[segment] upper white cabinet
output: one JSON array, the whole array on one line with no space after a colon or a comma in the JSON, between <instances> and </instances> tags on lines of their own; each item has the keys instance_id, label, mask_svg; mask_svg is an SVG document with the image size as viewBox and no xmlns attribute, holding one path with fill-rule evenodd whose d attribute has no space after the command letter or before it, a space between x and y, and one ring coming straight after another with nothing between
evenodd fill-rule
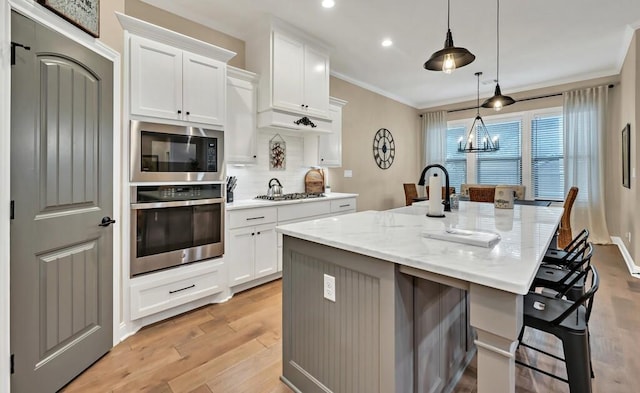
<instances>
[{"instance_id":1,"label":"upper white cabinet","mask_svg":"<svg viewBox=\"0 0 640 393\"><path fill-rule=\"evenodd\" d=\"M221 62L142 37L131 36L131 79L131 114L210 124L220 126L224 126L225 94L225 64Z\"/></svg>"},{"instance_id":2,"label":"upper white cabinet","mask_svg":"<svg viewBox=\"0 0 640 393\"><path fill-rule=\"evenodd\" d=\"M256 116L257 95L256 88L258 79L255 74L229 66L227 72L227 115L225 129L225 145L226 149L225 156L227 162L231 164L255 164L257 160L257 139Z\"/></svg>"},{"instance_id":3,"label":"upper white cabinet","mask_svg":"<svg viewBox=\"0 0 640 393\"><path fill-rule=\"evenodd\" d=\"M325 134L307 136L304 140L304 151L305 163L307 166L338 167L342 167L342 111L343 107L347 102L336 98L330 97L329 115L332 121L332 132Z\"/></svg>"},{"instance_id":4,"label":"upper white cabinet","mask_svg":"<svg viewBox=\"0 0 640 393\"><path fill-rule=\"evenodd\" d=\"M318 152L318 166L335 167L342 167L342 109L346 102L338 99L331 98L329 110L330 117L332 118L332 133L320 135L319 137Z\"/></svg>"},{"instance_id":5,"label":"upper white cabinet","mask_svg":"<svg viewBox=\"0 0 640 393\"><path fill-rule=\"evenodd\" d=\"M273 21L270 25L246 42L247 68L260 74L258 101L258 127L273 127L309 131L320 133L331 131L331 120L329 114L329 94L330 66L328 49L317 40L279 21Z\"/></svg>"},{"instance_id":6,"label":"upper white cabinet","mask_svg":"<svg viewBox=\"0 0 640 393\"><path fill-rule=\"evenodd\" d=\"M125 30L126 53L129 59L127 78L129 94L130 115L144 118L157 118L180 122L207 124L219 129L224 128L226 113L226 64L236 53L122 14L115 13Z\"/></svg>"},{"instance_id":7,"label":"upper white cabinet","mask_svg":"<svg viewBox=\"0 0 640 393\"><path fill-rule=\"evenodd\" d=\"M273 107L288 110L302 114L309 114L319 116L328 116L329 95L329 58L328 54L296 38L274 30L273 35L273 54L272 61L273 73L271 103ZM266 106L266 102L261 104L261 109Z\"/></svg>"},{"instance_id":8,"label":"upper white cabinet","mask_svg":"<svg viewBox=\"0 0 640 393\"><path fill-rule=\"evenodd\" d=\"M225 121L226 73L226 64L206 57L184 51L183 54L183 77L182 75L183 111L184 119L190 121L218 125L224 125Z\"/></svg>"}]
</instances>

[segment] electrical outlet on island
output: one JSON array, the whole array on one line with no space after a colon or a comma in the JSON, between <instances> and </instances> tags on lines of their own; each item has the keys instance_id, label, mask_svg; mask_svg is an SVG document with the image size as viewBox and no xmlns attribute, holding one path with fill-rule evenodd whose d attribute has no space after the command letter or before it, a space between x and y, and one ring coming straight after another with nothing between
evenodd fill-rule
<instances>
[{"instance_id":1,"label":"electrical outlet on island","mask_svg":"<svg viewBox=\"0 0 640 393\"><path fill-rule=\"evenodd\" d=\"M324 298L331 301L335 302L336 300L336 296L335 277L330 275L324 274Z\"/></svg>"}]
</instances>

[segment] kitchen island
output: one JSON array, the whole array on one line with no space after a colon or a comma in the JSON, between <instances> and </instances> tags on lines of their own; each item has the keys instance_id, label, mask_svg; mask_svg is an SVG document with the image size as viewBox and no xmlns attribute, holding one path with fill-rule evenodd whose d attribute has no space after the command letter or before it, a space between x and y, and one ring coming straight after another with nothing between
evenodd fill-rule
<instances>
[{"instance_id":1,"label":"kitchen island","mask_svg":"<svg viewBox=\"0 0 640 393\"><path fill-rule=\"evenodd\" d=\"M369 211L281 226L277 230L284 235L283 270L283 381L300 392L362 392L373 393L438 392L452 390L471 356L477 349L478 377L478 393L515 392L515 352L522 323L522 303L564 210L556 207L516 206L512 209L496 209L488 203L461 202L459 209L442 218L425 217L427 206L411 206L384 212ZM426 238L424 233L442 233L448 228L496 232L502 237L496 246L488 248Z\"/></svg>"}]
</instances>

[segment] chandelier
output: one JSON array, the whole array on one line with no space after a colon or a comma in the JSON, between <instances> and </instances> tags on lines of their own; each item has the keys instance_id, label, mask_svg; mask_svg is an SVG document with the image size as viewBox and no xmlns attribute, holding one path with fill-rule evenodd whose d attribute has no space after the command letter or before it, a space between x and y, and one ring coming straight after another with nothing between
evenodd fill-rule
<instances>
[{"instance_id":1,"label":"chandelier","mask_svg":"<svg viewBox=\"0 0 640 393\"><path fill-rule=\"evenodd\" d=\"M458 141L458 152L470 153L491 152L499 150L499 137L497 136L492 138L479 112L480 105L479 100L479 92L480 76L483 72L476 72L475 74L477 78L477 111L475 119L466 136L466 141L461 137Z\"/></svg>"}]
</instances>

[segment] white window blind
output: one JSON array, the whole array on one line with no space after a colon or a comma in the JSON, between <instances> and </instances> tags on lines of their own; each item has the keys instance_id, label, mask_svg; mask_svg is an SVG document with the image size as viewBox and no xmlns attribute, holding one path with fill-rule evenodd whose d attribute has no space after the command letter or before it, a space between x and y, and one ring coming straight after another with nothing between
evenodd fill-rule
<instances>
[{"instance_id":1,"label":"white window blind","mask_svg":"<svg viewBox=\"0 0 640 393\"><path fill-rule=\"evenodd\" d=\"M500 150L493 152L476 153L477 159L477 183L484 184L522 184L521 136L521 130L522 128L520 120L510 120L506 121L490 122L485 123L492 138L499 136ZM477 145L481 146L483 135L479 135L476 131Z\"/></svg>"},{"instance_id":2,"label":"white window blind","mask_svg":"<svg viewBox=\"0 0 640 393\"><path fill-rule=\"evenodd\" d=\"M446 154L445 166L449 174L451 187L455 187L455 192L460 194L460 186L462 183L466 183L467 167L466 159L467 154L465 153L458 152L458 142L461 138L464 139L466 135L466 129L462 126L458 126L456 127L448 128L446 135L446 147L447 145Z\"/></svg>"},{"instance_id":3,"label":"white window blind","mask_svg":"<svg viewBox=\"0 0 640 393\"><path fill-rule=\"evenodd\" d=\"M561 115L548 115L544 116L534 116L531 122L532 166L532 177L534 197L540 199L564 200L564 192L563 127L563 120Z\"/></svg>"}]
</instances>

